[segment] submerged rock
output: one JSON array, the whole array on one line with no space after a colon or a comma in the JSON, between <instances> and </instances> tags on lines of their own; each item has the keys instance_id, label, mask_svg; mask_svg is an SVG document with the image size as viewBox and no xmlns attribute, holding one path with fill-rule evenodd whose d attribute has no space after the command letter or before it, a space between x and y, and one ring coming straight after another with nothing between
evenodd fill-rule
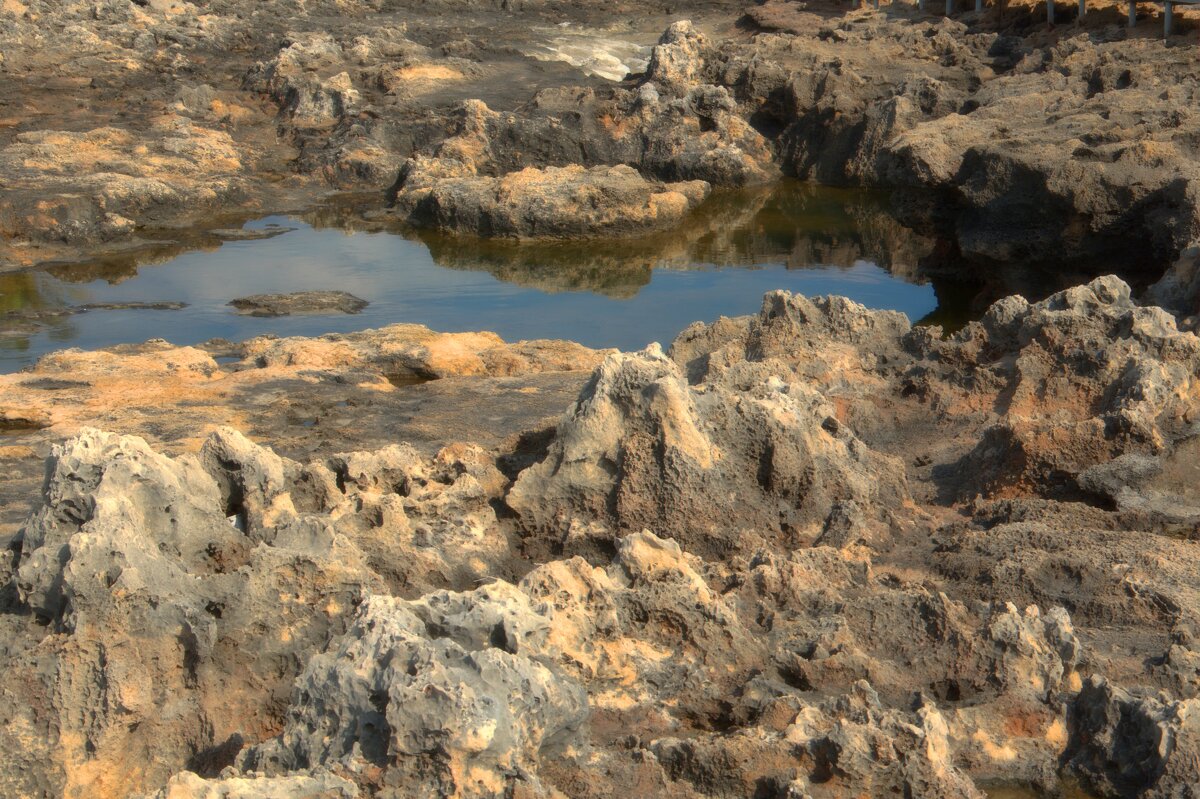
<instances>
[{"instance_id":1,"label":"submerged rock","mask_svg":"<svg viewBox=\"0 0 1200 799\"><path fill-rule=\"evenodd\" d=\"M286 316L296 314L311 314L334 313L357 314L370 303L344 291L302 291L285 294L260 294L232 300L228 304L233 307L240 313L253 316L268 317Z\"/></svg>"}]
</instances>

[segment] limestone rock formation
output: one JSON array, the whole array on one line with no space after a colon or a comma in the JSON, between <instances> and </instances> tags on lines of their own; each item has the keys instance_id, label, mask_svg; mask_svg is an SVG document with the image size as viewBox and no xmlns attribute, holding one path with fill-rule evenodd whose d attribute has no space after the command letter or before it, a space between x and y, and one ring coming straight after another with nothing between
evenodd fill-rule
<instances>
[{"instance_id":1,"label":"limestone rock formation","mask_svg":"<svg viewBox=\"0 0 1200 799\"><path fill-rule=\"evenodd\" d=\"M602 546L623 532L647 528L680 540L687 549L703 554L735 552L764 539L787 545L813 541L837 501L858 500L882 514L904 502L906 490L902 466L870 450L837 420L821 395L800 383L785 383L764 369L736 368L719 383L692 388L677 365L654 346L641 353L609 356L559 424L545 461L520 475L507 500L529 529L536 530L550 547Z\"/></svg>"},{"instance_id":2,"label":"limestone rock formation","mask_svg":"<svg viewBox=\"0 0 1200 799\"><path fill-rule=\"evenodd\" d=\"M361 795L354 782L327 774L309 775L270 778L262 777L233 777L217 780L206 780L190 772L183 772L171 778L166 787L154 795L154 799L356 799Z\"/></svg>"},{"instance_id":3,"label":"limestone rock formation","mask_svg":"<svg viewBox=\"0 0 1200 799\"><path fill-rule=\"evenodd\" d=\"M1132 792L1148 797L1187 797L1195 794L1195 765L1197 754L1198 719L1194 699L1173 701L1137 696L1099 677L1093 677L1085 683L1075 702L1072 717L1077 747L1073 752L1072 766L1109 793Z\"/></svg>"},{"instance_id":4,"label":"limestone rock formation","mask_svg":"<svg viewBox=\"0 0 1200 799\"><path fill-rule=\"evenodd\" d=\"M536 767L541 749L567 743L586 716L586 701L581 687L536 660L539 636L546 636L546 622L529 609L528 600L514 589L483 587L467 597L436 593L410 604L387 597L372 597L365 601L349 630L329 653L313 657L298 680L295 701L282 736L248 751L244 766L268 772L335 765L357 772L373 765L384 770L379 782L409 792L502 798L519 779L537 790Z\"/></svg>"},{"instance_id":5,"label":"limestone rock formation","mask_svg":"<svg viewBox=\"0 0 1200 799\"><path fill-rule=\"evenodd\" d=\"M1033 304L1008 299L950 338L841 299L768 294L758 315L691 326L671 348L605 356L562 417L485 448L456 442L431 456L380 433L374 448L292 459L223 428L175 458L133 438L89 430L53 450L43 503L15 542L0 651L7 674L0 737L14 756L0 774L5 791L40 795L331 796L417 792L466 797L598 797L646 789L664 797L911 795L978 798L986 783L1020 783L1051 792L1072 774L1102 791L1182 796L1195 780L1188 714L1200 688L1196 636L1200 578L1190 556L1188 495L1190 384L1195 339L1159 310L1137 306L1119 280L1102 279ZM460 387L581 364L566 345L498 345L485 336L389 333L248 342L237 374L297 368L294 379L355 363L439 363ZM1059 457L1076 457L1057 486L987 444L997 423L1063 428ZM1135 415L1157 438L1152 450L1131 437L1074 450L1095 415ZM205 352L150 350L198 386L220 370ZM982 486L991 496L962 499L964 486ZM311 359L326 348L343 348L328 364Z\"/></svg>"},{"instance_id":6,"label":"limestone rock formation","mask_svg":"<svg viewBox=\"0 0 1200 799\"><path fill-rule=\"evenodd\" d=\"M1123 454L1165 455L1172 443L1190 435L1196 367L1200 360L1200 340L1179 330L1174 319L1161 309L1140 307L1131 300L1129 287L1115 278L1105 278L1065 291L1032 306L1014 297L993 305L981 320L945 342L930 342L921 363L907 375L912 389L951 413L982 395L994 398L992 408L999 418L959 466L970 477L961 490L1001 493L1019 484L1045 494L1077 488L1076 477L1088 468ZM968 362L975 365L969 372L961 367Z\"/></svg>"},{"instance_id":7,"label":"limestone rock formation","mask_svg":"<svg viewBox=\"0 0 1200 799\"><path fill-rule=\"evenodd\" d=\"M480 574L504 573L507 547L487 498L504 482L491 465L474 459L470 451L445 452L431 463L410 450L341 456L328 467L317 463L304 467L257 447L232 430L215 433L199 455L170 459L153 452L139 439L88 431L54 451L49 467L43 508L25 527L14 581L21 602L54 631L41 644L46 665L21 664L27 679L44 680L61 702L47 709L58 732L56 755L38 768L67 795L124 794L154 785L190 761L203 769L228 763L244 738L259 739L273 727L283 692L310 651L346 627L348 614L372 591L468 584ZM97 705L87 698L99 691L109 698Z\"/></svg>"},{"instance_id":8,"label":"limestone rock formation","mask_svg":"<svg viewBox=\"0 0 1200 799\"><path fill-rule=\"evenodd\" d=\"M407 212L409 221L435 229L493 237L528 238L559 238L630 235L674 227L709 194L709 185L701 181L666 183L645 180L634 169L623 166L591 168L571 167L528 168L496 178L475 176L449 177L428 174L410 162L395 202Z\"/></svg>"}]
</instances>

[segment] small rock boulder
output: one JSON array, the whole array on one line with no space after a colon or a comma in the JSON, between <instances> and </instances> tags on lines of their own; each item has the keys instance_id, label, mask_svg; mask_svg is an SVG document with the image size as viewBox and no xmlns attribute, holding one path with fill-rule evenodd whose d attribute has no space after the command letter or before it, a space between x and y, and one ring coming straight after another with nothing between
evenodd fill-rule
<instances>
[{"instance_id":1,"label":"small rock boulder","mask_svg":"<svg viewBox=\"0 0 1200 799\"><path fill-rule=\"evenodd\" d=\"M258 294L232 300L228 304L236 309L240 314L262 317L274 317L298 314L324 314L333 313L358 314L370 303L344 291L302 291L284 294Z\"/></svg>"},{"instance_id":2,"label":"small rock boulder","mask_svg":"<svg viewBox=\"0 0 1200 799\"><path fill-rule=\"evenodd\" d=\"M579 166L527 168L498 177L476 176L459 169L450 169L438 159L432 159L426 168L410 165L404 170L404 182L396 198L397 208L414 224L450 232L509 238L570 238L596 236L630 235L674 227L710 193L709 183L699 180L669 183L646 179L630 166L584 168Z\"/></svg>"}]
</instances>

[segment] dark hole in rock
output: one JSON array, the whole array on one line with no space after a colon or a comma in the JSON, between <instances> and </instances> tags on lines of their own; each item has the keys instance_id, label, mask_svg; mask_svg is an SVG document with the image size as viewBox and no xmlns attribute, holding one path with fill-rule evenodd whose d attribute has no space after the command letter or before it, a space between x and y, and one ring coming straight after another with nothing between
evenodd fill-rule
<instances>
[{"instance_id":1,"label":"dark hole in rock","mask_svg":"<svg viewBox=\"0 0 1200 799\"><path fill-rule=\"evenodd\" d=\"M178 640L182 648L182 663L185 674L185 684L194 688L198 682L198 671L200 663L199 640L190 626L184 625L179 634Z\"/></svg>"},{"instance_id":2,"label":"dark hole in rock","mask_svg":"<svg viewBox=\"0 0 1200 799\"><path fill-rule=\"evenodd\" d=\"M216 777L225 768L233 765L237 755L245 743L244 739L240 733L233 733L225 741L197 752L187 761L187 769L203 777L208 778Z\"/></svg>"},{"instance_id":3,"label":"dark hole in rock","mask_svg":"<svg viewBox=\"0 0 1200 799\"><path fill-rule=\"evenodd\" d=\"M779 673L784 683L790 687L802 692L810 692L815 689L800 663L795 663L784 666L779 669Z\"/></svg>"},{"instance_id":4,"label":"dark hole in rock","mask_svg":"<svg viewBox=\"0 0 1200 799\"><path fill-rule=\"evenodd\" d=\"M511 451L500 456L497 460L497 467L509 480L515 480L518 474L525 469L545 459L550 444L553 440L556 430L555 425L521 433Z\"/></svg>"},{"instance_id":5,"label":"dark hole in rock","mask_svg":"<svg viewBox=\"0 0 1200 799\"><path fill-rule=\"evenodd\" d=\"M388 752L390 737L390 726L382 713L369 713L364 715L360 729L359 744L364 759L379 766L385 766L388 762Z\"/></svg>"},{"instance_id":6,"label":"dark hole in rock","mask_svg":"<svg viewBox=\"0 0 1200 799\"><path fill-rule=\"evenodd\" d=\"M929 687L931 692L935 695L938 700L946 702L959 702L963 700L963 693L959 680L949 679L932 682Z\"/></svg>"},{"instance_id":7,"label":"dark hole in rock","mask_svg":"<svg viewBox=\"0 0 1200 799\"><path fill-rule=\"evenodd\" d=\"M429 382L437 378L432 375L407 371L395 372L385 373L384 378L394 386L400 388L418 385Z\"/></svg>"},{"instance_id":8,"label":"dark hole in rock","mask_svg":"<svg viewBox=\"0 0 1200 799\"><path fill-rule=\"evenodd\" d=\"M496 648L516 654L517 647L515 641L511 642L511 649L509 639L505 628L503 622L497 622L490 633L489 640L490 645Z\"/></svg>"}]
</instances>

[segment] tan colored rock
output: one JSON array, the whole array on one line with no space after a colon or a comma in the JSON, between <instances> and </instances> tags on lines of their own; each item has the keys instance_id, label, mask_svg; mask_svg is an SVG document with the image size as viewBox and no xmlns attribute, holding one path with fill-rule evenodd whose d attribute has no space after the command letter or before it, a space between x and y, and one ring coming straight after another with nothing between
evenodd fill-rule
<instances>
[{"instance_id":1,"label":"tan colored rock","mask_svg":"<svg viewBox=\"0 0 1200 799\"><path fill-rule=\"evenodd\" d=\"M706 182L666 183L647 180L628 166L583 168L578 166L523 169L497 178L474 176L450 176L463 170L438 166L426 174L420 166L408 165L396 202L413 223L441 230L492 237L523 238L571 238L595 236L628 236L675 227L708 195L710 186Z\"/></svg>"}]
</instances>

